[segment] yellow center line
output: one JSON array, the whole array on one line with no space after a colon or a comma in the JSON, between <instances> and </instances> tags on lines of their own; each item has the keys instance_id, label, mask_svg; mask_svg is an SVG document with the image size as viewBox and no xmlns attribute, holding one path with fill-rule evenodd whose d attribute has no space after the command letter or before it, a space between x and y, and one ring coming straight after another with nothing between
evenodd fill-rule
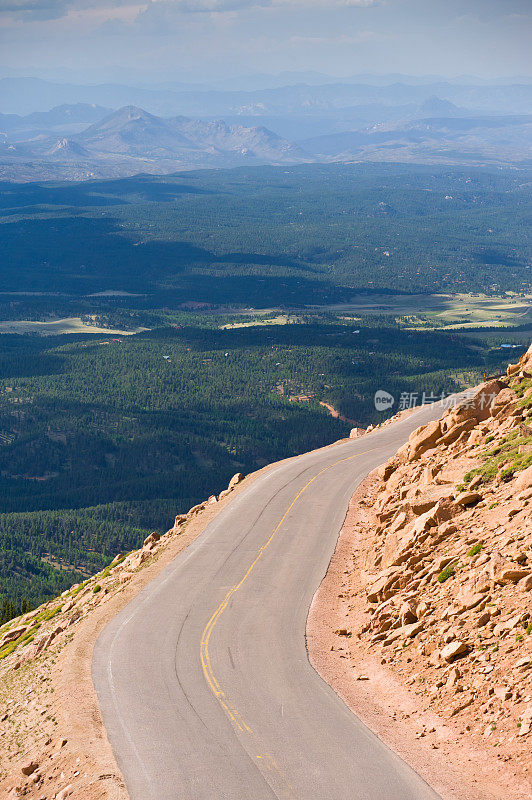
<instances>
[{"instance_id":1,"label":"yellow center line","mask_svg":"<svg viewBox=\"0 0 532 800\"><path fill-rule=\"evenodd\" d=\"M313 482L324 473L343 462L352 460L372 450L367 450L339 460L322 469L307 482L297 493L268 539L260 548L256 556L238 583L232 586L209 620L203 632L200 645L200 653L202 666L205 678L211 690L228 716L240 732L254 733L235 707L229 702L214 673L211 662L209 650L209 644L212 633L221 616L227 607L232 597L242 586L271 543L297 501ZM257 758L269 761L279 775L281 775L272 757L266 754L257 756Z\"/></svg>"}]
</instances>

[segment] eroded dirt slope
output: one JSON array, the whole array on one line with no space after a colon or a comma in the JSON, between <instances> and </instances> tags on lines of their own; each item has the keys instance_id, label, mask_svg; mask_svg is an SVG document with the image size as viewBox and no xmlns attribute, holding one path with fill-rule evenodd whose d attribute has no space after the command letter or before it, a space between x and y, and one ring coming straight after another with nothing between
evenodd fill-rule
<instances>
[{"instance_id":1,"label":"eroded dirt slope","mask_svg":"<svg viewBox=\"0 0 532 800\"><path fill-rule=\"evenodd\" d=\"M530 351L504 377L479 386L472 396L445 412L441 419L415 431L398 454L371 476L353 499L336 555L309 619L309 649L316 667L356 712L360 711L386 740L448 797L532 797L532 785L528 776L532 739L532 358ZM404 725L386 725L385 715Z\"/></svg>"},{"instance_id":2,"label":"eroded dirt slope","mask_svg":"<svg viewBox=\"0 0 532 800\"><path fill-rule=\"evenodd\" d=\"M107 739L91 677L92 652L96 638L110 620L199 534L229 500L228 495L241 490L254 476L245 479L238 473L231 481L227 490L177 517L174 526L164 536L150 535L139 550L117 556L111 565L83 583L74 586L56 599L0 627L0 797L34 800L127 800L128 794Z\"/></svg>"}]
</instances>

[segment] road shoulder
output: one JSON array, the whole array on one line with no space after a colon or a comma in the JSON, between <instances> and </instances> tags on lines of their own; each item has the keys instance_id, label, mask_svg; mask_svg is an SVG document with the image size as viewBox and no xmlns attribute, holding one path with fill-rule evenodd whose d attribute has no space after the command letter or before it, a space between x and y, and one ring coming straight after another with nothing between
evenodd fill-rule
<instances>
[{"instance_id":1,"label":"road shoulder","mask_svg":"<svg viewBox=\"0 0 532 800\"><path fill-rule=\"evenodd\" d=\"M45 605L41 612L52 618L39 629L40 638L4 660L0 673L0 715L5 713L6 735L0 741L0 797L38 800L42 797L64 799L75 796L77 800L128 800L128 793L108 740L92 678L92 659L95 643L106 625L200 535L230 501L274 465L269 465L245 478L220 500L204 504L177 528L160 538L151 551L146 547L131 554L104 578L97 576L89 580L80 593L72 592ZM35 652L39 640L47 642L42 651ZM145 550L145 561L138 557ZM29 764L34 766L28 775Z\"/></svg>"},{"instance_id":2,"label":"road shoulder","mask_svg":"<svg viewBox=\"0 0 532 800\"><path fill-rule=\"evenodd\" d=\"M530 797L529 788L509 770L503 775L501 763L491 749L473 744L460 721L444 720L422 706L414 692L408 689L397 674L385 666L366 643L350 633L363 625L365 609L361 598L356 596L360 588L353 570L354 553L363 550L362 532L368 523L367 503L378 480L376 469L362 482L353 495L341 533L327 572L314 597L307 621L307 646L311 664L353 712L383 741L431 785L444 800L506 800L510 796L516 800L525 800Z\"/></svg>"}]
</instances>

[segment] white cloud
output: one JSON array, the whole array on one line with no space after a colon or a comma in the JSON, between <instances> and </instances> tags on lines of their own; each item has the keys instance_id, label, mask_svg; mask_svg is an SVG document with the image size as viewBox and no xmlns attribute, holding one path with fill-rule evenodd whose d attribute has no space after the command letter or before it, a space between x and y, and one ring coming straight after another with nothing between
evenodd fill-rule
<instances>
[{"instance_id":1,"label":"white cloud","mask_svg":"<svg viewBox=\"0 0 532 800\"><path fill-rule=\"evenodd\" d=\"M273 0L273 5L299 5L313 7L320 7L324 8L331 7L368 7L381 4L381 0Z\"/></svg>"},{"instance_id":2,"label":"white cloud","mask_svg":"<svg viewBox=\"0 0 532 800\"><path fill-rule=\"evenodd\" d=\"M56 19L65 15L72 0L0 0L0 13L5 13L23 19Z\"/></svg>"},{"instance_id":3,"label":"white cloud","mask_svg":"<svg viewBox=\"0 0 532 800\"><path fill-rule=\"evenodd\" d=\"M0 0L0 14L23 21L60 19L71 12L81 12L90 17L98 16L104 18L107 10L109 19L124 18L139 13L155 11L163 12L167 17L172 14L178 15L225 14L261 8L295 9L362 8L380 4L384 0ZM128 8L132 12L128 16Z\"/></svg>"},{"instance_id":4,"label":"white cloud","mask_svg":"<svg viewBox=\"0 0 532 800\"><path fill-rule=\"evenodd\" d=\"M357 7L367 7L379 4L382 0L151 0L152 5L163 4L169 8L173 8L184 13L221 13L248 8L285 6L323 8L334 7L338 8Z\"/></svg>"},{"instance_id":5,"label":"white cloud","mask_svg":"<svg viewBox=\"0 0 532 800\"><path fill-rule=\"evenodd\" d=\"M337 46L359 44L370 41L375 38L375 32L368 30L352 35L326 36L294 36L290 38L290 43L294 45L306 44L315 45L328 45Z\"/></svg>"},{"instance_id":6,"label":"white cloud","mask_svg":"<svg viewBox=\"0 0 532 800\"><path fill-rule=\"evenodd\" d=\"M185 13L218 13L237 10L242 8L267 5L271 5L270 0L176 0L153 0L149 5L157 6L163 5L170 10L173 9Z\"/></svg>"}]
</instances>

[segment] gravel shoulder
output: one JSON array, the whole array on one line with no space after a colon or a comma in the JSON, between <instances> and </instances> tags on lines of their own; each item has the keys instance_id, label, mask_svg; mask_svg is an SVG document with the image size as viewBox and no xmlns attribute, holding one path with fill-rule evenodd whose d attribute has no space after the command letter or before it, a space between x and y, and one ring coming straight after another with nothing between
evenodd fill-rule
<instances>
[{"instance_id":1,"label":"gravel shoulder","mask_svg":"<svg viewBox=\"0 0 532 800\"><path fill-rule=\"evenodd\" d=\"M532 632L530 598L532 586L532 427L532 357L530 353L508 369L508 378L478 386L475 396L445 413L440 420L415 431L406 445L387 464L370 474L353 495L333 558L312 603L307 623L307 644L311 664L357 716L446 800L528 800L532 795L529 767L532 703L530 688ZM483 401L488 391L494 395L489 409Z\"/></svg>"}]
</instances>

